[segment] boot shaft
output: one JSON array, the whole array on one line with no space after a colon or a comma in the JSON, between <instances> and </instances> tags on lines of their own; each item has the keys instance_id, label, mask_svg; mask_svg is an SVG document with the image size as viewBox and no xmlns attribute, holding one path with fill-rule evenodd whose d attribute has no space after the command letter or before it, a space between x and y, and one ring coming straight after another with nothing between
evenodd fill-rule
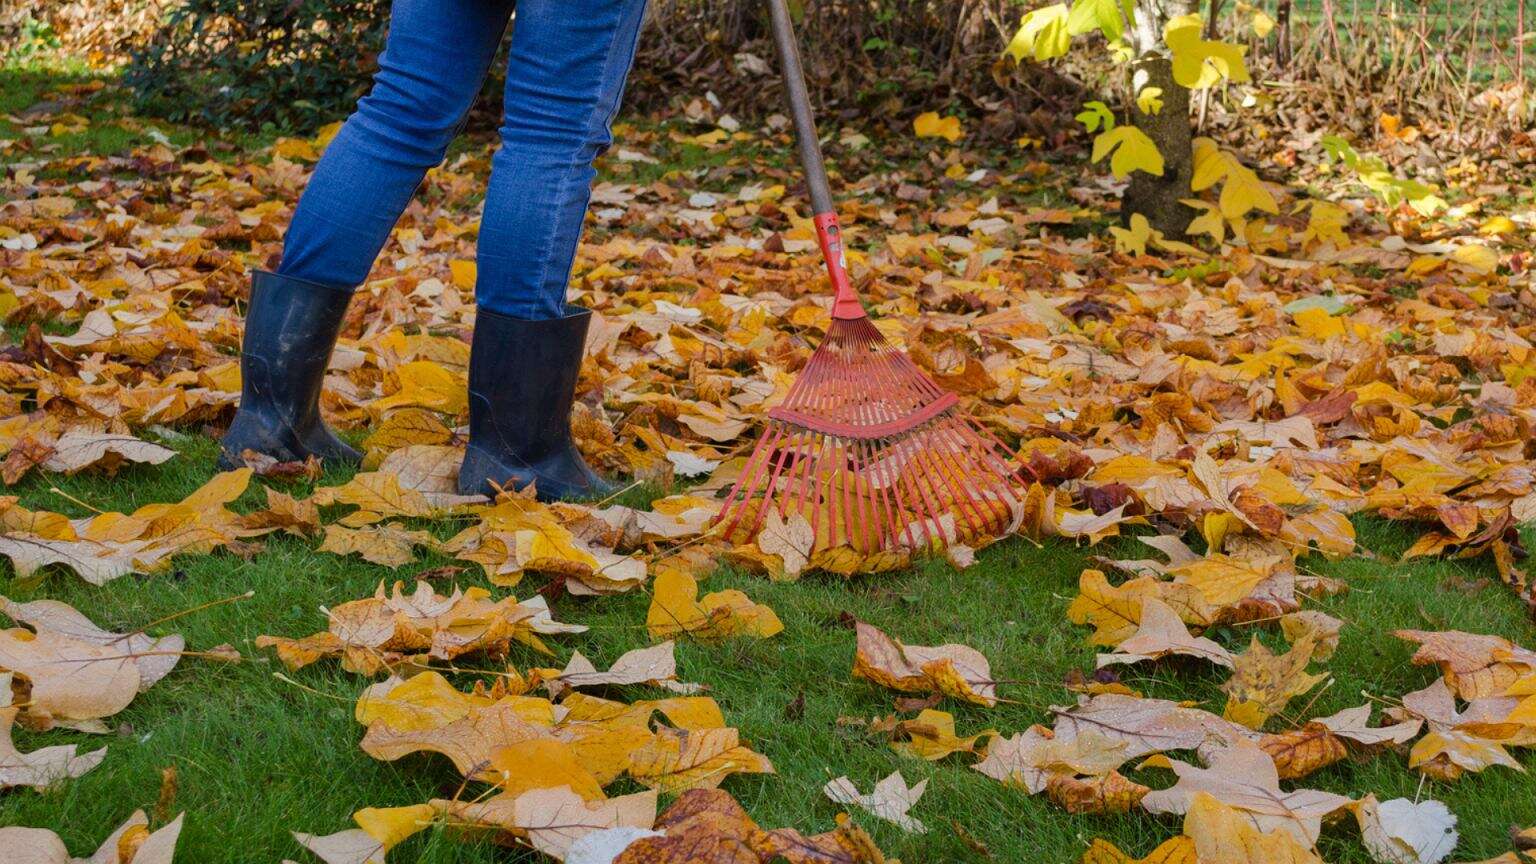
<instances>
[{"instance_id":1,"label":"boot shaft","mask_svg":"<svg viewBox=\"0 0 1536 864\"><path fill-rule=\"evenodd\" d=\"M329 361L353 292L264 271L254 271L242 345L242 405L271 404L290 417L314 411Z\"/></svg>"},{"instance_id":2,"label":"boot shaft","mask_svg":"<svg viewBox=\"0 0 1536 864\"><path fill-rule=\"evenodd\" d=\"M472 441L494 442L500 450L517 454L533 462L570 444L570 416L592 311L567 305L567 316L545 320L524 320L486 310L479 310L474 330L469 378L470 432Z\"/></svg>"}]
</instances>

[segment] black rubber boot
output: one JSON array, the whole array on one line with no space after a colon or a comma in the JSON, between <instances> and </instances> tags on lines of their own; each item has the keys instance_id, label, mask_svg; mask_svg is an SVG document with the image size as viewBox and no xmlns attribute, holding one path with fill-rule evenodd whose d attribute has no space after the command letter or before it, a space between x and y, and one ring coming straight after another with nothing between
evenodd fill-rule
<instances>
[{"instance_id":1,"label":"black rubber boot","mask_svg":"<svg viewBox=\"0 0 1536 864\"><path fill-rule=\"evenodd\" d=\"M255 270L241 353L242 395L237 414L221 442L219 468L227 470L244 464L240 455L248 449L281 461L301 461L312 455L328 462L359 462L362 454L337 438L322 422L318 405L324 375L351 296L351 291L263 271Z\"/></svg>"},{"instance_id":2,"label":"black rubber boot","mask_svg":"<svg viewBox=\"0 0 1536 864\"><path fill-rule=\"evenodd\" d=\"M584 461L571 438L570 417L591 311L568 305L566 317L547 320L522 320L480 308L474 329L469 374L470 434L458 482L460 493L495 495L493 483L504 488L521 488L534 481L539 500L591 499L613 491Z\"/></svg>"}]
</instances>

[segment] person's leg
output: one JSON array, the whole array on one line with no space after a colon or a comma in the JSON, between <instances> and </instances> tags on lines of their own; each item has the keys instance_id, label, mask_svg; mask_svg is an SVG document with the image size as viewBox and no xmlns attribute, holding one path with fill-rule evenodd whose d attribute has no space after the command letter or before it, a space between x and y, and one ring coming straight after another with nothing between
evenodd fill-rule
<instances>
[{"instance_id":1,"label":"person's leg","mask_svg":"<svg viewBox=\"0 0 1536 864\"><path fill-rule=\"evenodd\" d=\"M594 179L593 161L611 142L611 124L620 104L644 14L645 0L520 0L514 24L500 150L495 156L478 241L477 314L469 375L470 439L458 482L461 492L480 493L534 483L541 500L594 497L610 490L582 459L570 435L570 414L591 312L565 306L566 289Z\"/></svg>"},{"instance_id":2,"label":"person's leg","mask_svg":"<svg viewBox=\"0 0 1536 864\"><path fill-rule=\"evenodd\" d=\"M243 465L248 451L285 462L311 457L352 463L361 458L357 451L337 438L321 420L318 402L328 362L353 290L365 279L379 250L427 170L439 162L480 86L510 16L511 0L394 0L387 43L373 87L327 149L307 187L287 232L282 262L277 273L257 272L253 278L241 354L242 392L239 410L221 442L220 467L227 469Z\"/></svg>"},{"instance_id":3,"label":"person's leg","mask_svg":"<svg viewBox=\"0 0 1536 864\"><path fill-rule=\"evenodd\" d=\"M528 320L562 316L567 286L595 176L593 162L612 142L611 123L620 106L644 13L645 0L519 0L506 79L502 146L493 160L478 243L477 304L496 312Z\"/></svg>"},{"instance_id":4,"label":"person's leg","mask_svg":"<svg viewBox=\"0 0 1536 864\"><path fill-rule=\"evenodd\" d=\"M372 87L326 149L306 187L288 229L279 274L322 284L351 289L364 281L389 234L428 170L440 163L481 86L512 12L512 0L393 0L388 37Z\"/></svg>"}]
</instances>

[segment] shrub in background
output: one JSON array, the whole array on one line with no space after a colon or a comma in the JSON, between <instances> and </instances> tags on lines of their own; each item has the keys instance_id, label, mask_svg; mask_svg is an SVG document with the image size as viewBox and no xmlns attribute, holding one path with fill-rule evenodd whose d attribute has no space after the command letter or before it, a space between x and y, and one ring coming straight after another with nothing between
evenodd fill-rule
<instances>
[{"instance_id":1,"label":"shrub in background","mask_svg":"<svg viewBox=\"0 0 1536 864\"><path fill-rule=\"evenodd\" d=\"M256 129L268 124L285 130L307 132L348 113L365 90L388 26L388 0L183 0L169 9L157 30L132 52L124 75L142 109L177 122L202 123L224 128Z\"/></svg>"}]
</instances>

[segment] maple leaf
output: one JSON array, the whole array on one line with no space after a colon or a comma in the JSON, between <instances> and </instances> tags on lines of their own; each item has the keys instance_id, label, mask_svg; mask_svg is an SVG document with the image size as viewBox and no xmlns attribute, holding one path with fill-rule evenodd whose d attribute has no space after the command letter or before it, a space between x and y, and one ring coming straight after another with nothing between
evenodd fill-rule
<instances>
[{"instance_id":1,"label":"maple leaf","mask_svg":"<svg viewBox=\"0 0 1536 864\"><path fill-rule=\"evenodd\" d=\"M1409 754L1409 766L1441 779L1456 780L1466 771L1478 772L1497 764L1522 772L1526 769L1505 750L1505 741L1518 732L1518 727L1511 728L1511 724L1481 723L1473 713L1474 702L1464 713L1456 710L1455 697L1444 679L1439 679L1422 690L1407 694L1402 699L1401 716L1422 719L1430 730L1415 743Z\"/></svg>"},{"instance_id":2,"label":"maple leaf","mask_svg":"<svg viewBox=\"0 0 1536 864\"><path fill-rule=\"evenodd\" d=\"M1372 795L1368 795L1355 804L1354 813L1360 827L1364 845L1378 861L1388 864L1437 864L1450 856L1460 838L1455 828L1457 819L1443 803L1433 800L1392 799L1381 803Z\"/></svg>"},{"instance_id":3,"label":"maple leaf","mask_svg":"<svg viewBox=\"0 0 1536 864\"><path fill-rule=\"evenodd\" d=\"M85 428L70 428L50 444L50 454L41 464L45 470L68 474L72 474L90 468L99 468L113 474L122 464L133 463L159 465L175 456L174 450L139 439L131 435L110 434Z\"/></svg>"},{"instance_id":4,"label":"maple leaf","mask_svg":"<svg viewBox=\"0 0 1536 864\"><path fill-rule=\"evenodd\" d=\"M698 599L698 585L691 575L677 570L666 570L657 576L652 586L653 596L646 620L648 630L653 638L664 638L686 632L702 639L718 639L741 635L768 638L782 632L784 626L770 607L752 602L745 594L737 590L712 592Z\"/></svg>"},{"instance_id":5,"label":"maple leaf","mask_svg":"<svg viewBox=\"0 0 1536 864\"><path fill-rule=\"evenodd\" d=\"M646 648L636 649L625 653L616 660L607 672L599 672L579 651L573 652L571 659L563 670L539 674L539 678L557 690L586 687L648 684L682 692L690 692L697 689L697 685L689 685L678 682L673 641L668 641Z\"/></svg>"},{"instance_id":6,"label":"maple leaf","mask_svg":"<svg viewBox=\"0 0 1536 864\"><path fill-rule=\"evenodd\" d=\"M755 540L757 548L765 555L776 556L780 562L776 572L769 571L776 578L796 579L809 563L815 544L815 533L807 519L799 513L791 513L787 519L771 508L765 517L764 523Z\"/></svg>"},{"instance_id":7,"label":"maple leaf","mask_svg":"<svg viewBox=\"0 0 1536 864\"><path fill-rule=\"evenodd\" d=\"M1151 813L1190 813L1197 796L1207 795L1238 812L1260 831L1284 831L1307 848L1316 843L1322 819L1350 805L1352 799L1318 790L1281 791L1276 765L1267 753L1252 744L1243 744L1215 752L1207 769L1172 760L1170 765L1180 780L1173 788L1150 792L1142 801L1144 807Z\"/></svg>"},{"instance_id":8,"label":"maple leaf","mask_svg":"<svg viewBox=\"0 0 1536 864\"><path fill-rule=\"evenodd\" d=\"M1079 864L1197 864L1196 849L1193 839L1182 835L1166 840L1144 858L1133 858L1108 841L1101 839L1094 839Z\"/></svg>"},{"instance_id":9,"label":"maple leaf","mask_svg":"<svg viewBox=\"0 0 1536 864\"><path fill-rule=\"evenodd\" d=\"M1170 701L1151 699L1116 693L1107 693L1090 697L1070 709L1051 709L1056 717L1055 732L1057 739L1070 740L1088 734L1098 734L1126 744L1125 760L1130 760L1153 753L1218 746L1230 747L1254 737L1250 730L1208 712Z\"/></svg>"},{"instance_id":10,"label":"maple leaf","mask_svg":"<svg viewBox=\"0 0 1536 864\"><path fill-rule=\"evenodd\" d=\"M1267 829L1248 812L1225 803L1216 796L1203 792L1196 792L1188 806L1183 831L1194 843L1197 860L1229 862L1233 864L1322 864L1322 859L1310 850L1311 842L1298 839L1293 832L1278 828Z\"/></svg>"},{"instance_id":11,"label":"maple leaf","mask_svg":"<svg viewBox=\"0 0 1536 864\"><path fill-rule=\"evenodd\" d=\"M956 734L954 717L950 713L929 708L921 711L916 718L900 723L894 734L905 735L907 740L893 740L891 746L896 752L930 761L936 761L958 752L973 752L977 741L981 739L996 736L996 730L989 729L963 738Z\"/></svg>"},{"instance_id":12,"label":"maple leaf","mask_svg":"<svg viewBox=\"0 0 1536 864\"><path fill-rule=\"evenodd\" d=\"M339 525L325 526L324 539L318 551L344 556L355 554L372 563L387 567L396 568L414 561L413 547L422 546L432 549L438 545L436 538L426 531L408 530L393 524L352 529Z\"/></svg>"},{"instance_id":13,"label":"maple leaf","mask_svg":"<svg viewBox=\"0 0 1536 864\"><path fill-rule=\"evenodd\" d=\"M643 785L671 793L691 788L708 788L716 786L733 773L774 773L773 765L766 758L740 743L738 731L734 728L688 729L678 730L662 726L650 740L630 754L629 776Z\"/></svg>"},{"instance_id":14,"label":"maple leaf","mask_svg":"<svg viewBox=\"0 0 1536 864\"><path fill-rule=\"evenodd\" d=\"M1306 670L1313 657L1315 645L1309 637L1299 640L1285 654L1275 655L1254 636L1247 651L1233 658L1233 675L1221 688L1229 695L1224 717L1256 729L1261 728L1268 718L1282 711L1291 699L1304 694L1329 677L1326 673L1310 674Z\"/></svg>"},{"instance_id":15,"label":"maple leaf","mask_svg":"<svg viewBox=\"0 0 1536 864\"><path fill-rule=\"evenodd\" d=\"M926 779L909 787L898 770L877 783L869 794L860 793L855 785L844 775L829 781L823 788L823 793L834 802L858 807L911 833L925 833L928 829L922 822L909 815L910 810L922 796L927 784Z\"/></svg>"},{"instance_id":16,"label":"maple leaf","mask_svg":"<svg viewBox=\"0 0 1536 864\"><path fill-rule=\"evenodd\" d=\"M996 704L995 686L991 679L990 665L984 656L971 647L958 644L948 644L934 647L905 645L865 622L855 622L856 640L853 674L902 692L933 692L989 707Z\"/></svg>"},{"instance_id":17,"label":"maple leaf","mask_svg":"<svg viewBox=\"0 0 1536 864\"><path fill-rule=\"evenodd\" d=\"M135 696L168 674L178 662L185 641L178 635L155 639L140 633L118 634L105 631L68 605L47 599L20 605L0 596L0 611L33 629L16 628L0 631L0 672L10 672L30 683L30 695L24 717L29 724L43 729L56 724L94 728L99 720L125 709Z\"/></svg>"},{"instance_id":18,"label":"maple leaf","mask_svg":"<svg viewBox=\"0 0 1536 864\"><path fill-rule=\"evenodd\" d=\"M1096 662L1099 667L1115 664L1131 664L1165 657L1176 654L1200 658L1221 666L1232 667L1235 661L1232 655L1223 646L1209 639L1193 636L1171 607L1154 597L1148 597L1142 601L1141 619L1136 632L1118 645L1120 653L1099 655Z\"/></svg>"}]
</instances>

